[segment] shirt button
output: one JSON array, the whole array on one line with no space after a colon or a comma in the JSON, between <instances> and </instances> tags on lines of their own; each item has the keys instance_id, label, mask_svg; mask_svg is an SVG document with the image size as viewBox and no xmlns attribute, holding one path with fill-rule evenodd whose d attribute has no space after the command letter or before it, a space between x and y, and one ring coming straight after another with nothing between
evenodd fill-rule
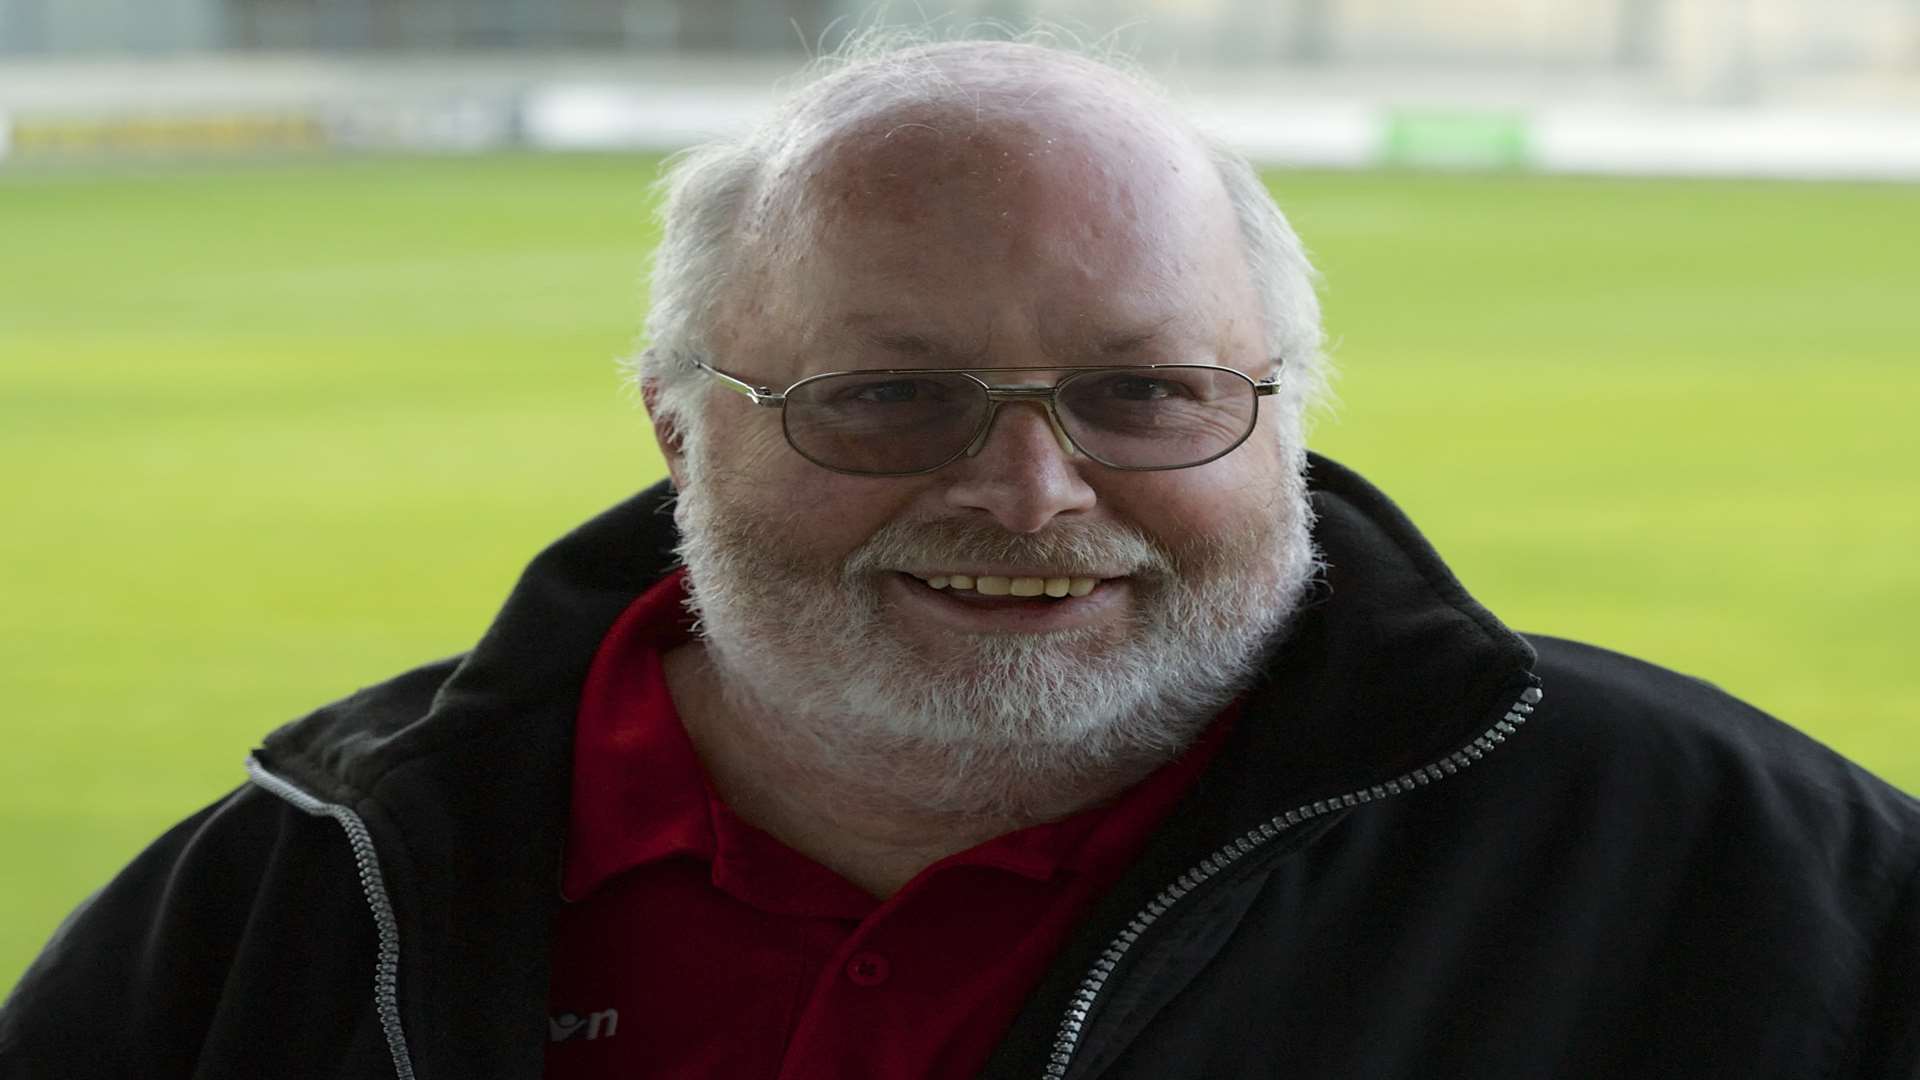
<instances>
[{"instance_id":1,"label":"shirt button","mask_svg":"<svg viewBox=\"0 0 1920 1080\"><path fill-rule=\"evenodd\" d=\"M857 985L865 987L878 986L886 981L890 973L890 963L885 956L872 952L861 952L854 955L849 961L845 970L849 979Z\"/></svg>"}]
</instances>

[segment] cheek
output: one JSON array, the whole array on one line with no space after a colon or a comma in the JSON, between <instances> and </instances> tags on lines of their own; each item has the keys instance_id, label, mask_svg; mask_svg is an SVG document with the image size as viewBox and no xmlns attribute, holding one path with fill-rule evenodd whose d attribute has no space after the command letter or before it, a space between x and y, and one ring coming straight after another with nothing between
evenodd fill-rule
<instances>
[{"instance_id":1,"label":"cheek","mask_svg":"<svg viewBox=\"0 0 1920 1080\"><path fill-rule=\"evenodd\" d=\"M752 508L750 513L773 529L795 553L804 553L810 563L837 565L890 521L910 515L917 486L910 480L861 478L830 472L802 458L781 440L770 452L736 455L723 464L725 498Z\"/></svg>"},{"instance_id":2,"label":"cheek","mask_svg":"<svg viewBox=\"0 0 1920 1080\"><path fill-rule=\"evenodd\" d=\"M793 542L840 559L851 553L898 514L898 504L884 492L870 491L871 482L835 474L794 457L796 462L787 472L788 485L772 496L780 501L786 520L791 523Z\"/></svg>"},{"instance_id":3,"label":"cheek","mask_svg":"<svg viewBox=\"0 0 1920 1080\"><path fill-rule=\"evenodd\" d=\"M706 428L712 441L711 456L715 465L745 475L754 475L781 464L783 457L792 454L784 439L781 411L756 406L740 395L728 393L723 396L716 395L710 402L706 419Z\"/></svg>"},{"instance_id":4,"label":"cheek","mask_svg":"<svg viewBox=\"0 0 1920 1080\"><path fill-rule=\"evenodd\" d=\"M1111 493L1114 509L1162 541L1176 545L1183 539L1236 529L1251 520L1268 517L1280 510L1284 493L1282 451L1271 442L1250 440L1224 459L1192 469L1132 474L1135 482Z\"/></svg>"}]
</instances>

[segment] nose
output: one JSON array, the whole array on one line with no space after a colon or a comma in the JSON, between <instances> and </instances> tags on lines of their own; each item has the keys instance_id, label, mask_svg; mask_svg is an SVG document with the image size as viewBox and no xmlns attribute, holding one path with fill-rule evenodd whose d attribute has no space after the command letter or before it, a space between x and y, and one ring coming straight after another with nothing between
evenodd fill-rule
<instances>
[{"instance_id":1,"label":"nose","mask_svg":"<svg viewBox=\"0 0 1920 1080\"><path fill-rule=\"evenodd\" d=\"M1021 534L1037 532L1059 515L1091 509L1097 500L1094 490L1086 481L1069 445L1042 405L1035 402L1002 403L975 453L963 457L942 470L951 476L946 492L947 504L958 509L989 513L1004 529Z\"/></svg>"}]
</instances>

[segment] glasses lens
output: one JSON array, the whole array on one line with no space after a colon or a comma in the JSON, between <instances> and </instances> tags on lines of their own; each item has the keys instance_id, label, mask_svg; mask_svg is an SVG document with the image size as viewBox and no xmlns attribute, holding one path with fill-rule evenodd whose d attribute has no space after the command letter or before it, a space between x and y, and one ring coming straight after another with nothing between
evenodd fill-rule
<instances>
[{"instance_id":1,"label":"glasses lens","mask_svg":"<svg viewBox=\"0 0 1920 1080\"><path fill-rule=\"evenodd\" d=\"M783 411L787 439L802 455L826 467L851 472L882 475L909 473L932 469L958 455L972 440L989 405L983 385L961 374L855 372L811 379L789 389Z\"/></svg>"},{"instance_id":2,"label":"glasses lens","mask_svg":"<svg viewBox=\"0 0 1920 1080\"><path fill-rule=\"evenodd\" d=\"M1153 369L1113 369L1076 374L1061 383L1057 406L1063 426L1078 445L1091 456L1113 465L1132 468L1176 468L1207 461L1233 448L1251 432L1257 416L1257 397L1251 380L1232 370L1202 367L1165 367Z\"/></svg>"}]
</instances>

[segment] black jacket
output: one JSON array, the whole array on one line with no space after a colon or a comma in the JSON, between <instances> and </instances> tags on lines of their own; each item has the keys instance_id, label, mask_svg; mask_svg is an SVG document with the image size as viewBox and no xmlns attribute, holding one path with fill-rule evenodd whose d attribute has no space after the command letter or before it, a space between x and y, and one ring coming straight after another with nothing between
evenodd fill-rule
<instances>
[{"instance_id":1,"label":"black jacket","mask_svg":"<svg viewBox=\"0 0 1920 1080\"><path fill-rule=\"evenodd\" d=\"M1073 936L988 1065L991 1077L1752 1078L1920 1077L1920 807L1796 732L1703 683L1589 646L1512 634L1464 592L1404 516L1354 474L1317 458L1312 471L1328 583L1255 689L1228 745L1133 867ZM657 488L584 525L535 560L474 652L361 692L272 734L250 764L256 781L171 830L66 922L0 1012L0 1078L535 1078L542 1068L549 921L558 903L576 697L599 640L631 599L668 569L673 533Z\"/></svg>"}]
</instances>

